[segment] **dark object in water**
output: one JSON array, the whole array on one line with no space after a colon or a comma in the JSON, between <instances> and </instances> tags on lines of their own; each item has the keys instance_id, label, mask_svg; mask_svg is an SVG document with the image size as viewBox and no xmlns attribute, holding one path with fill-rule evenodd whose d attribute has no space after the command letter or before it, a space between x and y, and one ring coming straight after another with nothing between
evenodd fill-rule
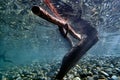
<instances>
[{"instance_id":1,"label":"dark object in water","mask_svg":"<svg viewBox=\"0 0 120 80\"><path fill-rule=\"evenodd\" d=\"M92 36L81 40L76 46L72 48L70 52L69 52L64 56L60 70L57 76L55 77L59 80L63 80L62 79L69 70L78 62L80 58L82 58L83 55L95 44L98 40L99 39L95 36L94 38L94 35L90 35Z\"/></svg>"},{"instance_id":2,"label":"dark object in water","mask_svg":"<svg viewBox=\"0 0 120 80\"><path fill-rule=\"evenodd\" d=\"M51 15L46 11L40 7L36 6L33 6L32 11L33 13L46 20L57 25L58 25L58 27L63 29L66 30L66 33L68 32L69 33L75 38L79 40L80 40L78 44L76 45L64 56L60 70L57 75L56 78L58 80L62 80L63 78L66 74L79 60L94 44L98 41L97 33L96 29L89 25L89 23L86 23L86 21L82 19L79 19L81 20L77 22L80 22L80 27L82 27L81 30L82 28L82 33L85 34L85 37L81 38L80 34L79 34L73 29L69 23L61 19L55 18L55 17ZM61 35L64 35L64 37L68 37L67 34L64 33ZM61 32L63 32L62 30Z\"/></svg>"},{"instance_id":3,"label":"dark object in water","mask_svg":"<svg viewBox=\"0 0 120 80\"><path fill-rule=\"evenodd\" d=\"M5 62L13 63L13 61L6 59L6 52L6 51L2 53L4 54L0 54L0 59L4 61Z\"/></svg>"}]
</instances>

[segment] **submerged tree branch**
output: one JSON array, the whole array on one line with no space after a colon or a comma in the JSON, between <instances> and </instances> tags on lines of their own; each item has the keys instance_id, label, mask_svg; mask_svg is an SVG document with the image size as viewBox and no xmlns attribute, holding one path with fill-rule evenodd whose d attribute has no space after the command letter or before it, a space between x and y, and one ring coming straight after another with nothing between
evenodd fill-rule
<instances>
[{"instance_id":1,"label":"submerged tree branch","mask_svg":"<svg viewBox=\"0 0 120 80\"><path fill-rule=\"evenodd\" d=\"M33 6L32 8L32 12L36 15L54 24L59 25L57 26L64 28L67 32L68 30L68 34L69 33L75 38L79 40L81 40L81 35L75 32L74 30L67 21L61 20L53 16L46 11L42 8L38 6Z\"/></svg>"}]
</instances>

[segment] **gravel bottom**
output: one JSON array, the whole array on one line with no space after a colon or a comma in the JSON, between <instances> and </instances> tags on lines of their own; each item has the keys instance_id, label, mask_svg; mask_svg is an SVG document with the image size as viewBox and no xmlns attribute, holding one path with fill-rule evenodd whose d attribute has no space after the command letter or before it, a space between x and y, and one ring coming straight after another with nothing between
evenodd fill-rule
<instances>
[{"instance_id":1,"label":"gravel bottom","mask_svg":"<svg viewBox=\"0 0 120 80\"><path fill-rule=\"evenodd\" d=\"M78 64L76 64L76 66L71 69L66 75L63 80L120 80L120 57L106 56L102 56L98 57L86 57L80 60ZM34 63L28 65L16 66L7 70L8 71L0 71L0 80L55 80L53 79L58 72L61 64L61 62L56 60L56 61L51 62L53 63L48 63L42 64L38 62L34 62Z\"/></svg>"}]
</instances>

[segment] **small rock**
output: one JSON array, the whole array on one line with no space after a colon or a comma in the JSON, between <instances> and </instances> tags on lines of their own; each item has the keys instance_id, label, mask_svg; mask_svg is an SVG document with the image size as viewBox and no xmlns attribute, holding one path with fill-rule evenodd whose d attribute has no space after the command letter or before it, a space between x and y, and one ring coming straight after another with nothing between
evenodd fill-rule
<instances>
[{"instance_id":1,"label":"small rock","mask_svg":"<svg viewBox=\"0 0 120 80\"><path fill-rule=\"evenodd\" d=\"M93 73L89 71L87 74L87 76L91 76L92 78L93 74Z\"/></svg>"},{"instance_id":2,"label":"small rock","mask_svg":"<svg viewBox=\"0 0 120 80\"><path fill-rule=\"evenodd\" d=\"M3 75L1 80L6 80L8 79L4 76Z\"/></svg>"},{"instance_id":3,"label":"small rock","mask_svg":"<svg viewBox=\"0 0 120 80\"><path fill-rule=\"evenodd\" d=\"M120 72L120 69L119 68L115 68L116 71Z\"/></svg>"},{"instance_id":4,"label":"small rock","mask_svg":"<svg viewBox=\"0 0 120 80\"><path fill-rule=\"evenodd\" d=\"M117 76L115 75L113 75L112 78L114 80L119 80Z\"/></svg>"},{"instance_id":5,"label":"small rock","mask_svg":"<svg viewBox=\"0 0 120 80\"><path fill-rule=\"evenodd\" d=\"M114 65L112 64L109 65L111 66L109 67L114 68Z\"/></svg>"},{"instance_id":6,"label":"small rock","mask_svg":"<svg viewBox=\"0 0 120 80\"><path fill-rule=\"evenodd\" d=\"M73 78L73 80L82 80L78 77L74 77L76 78Z\"/></svg>"},{"instance_id":7,"label":"small rock","mask_svg":"<svg viewBox=\"0 0 120 80\"><path fill-rule=\"evenodd\" d=\"M47 76L53 77L54 76L54 72L49 72L48 71Z\"/></svg>"},{"instance_id":8,"label":"small rock","mask_svg":"<svg viewBox=\"0 0 120 80\"><path fill-rule=\"evenodd\" d=\"M116 70L118 75L120 75L120 69L119 68L115 68L115 70Z\"/></svg>"},{"instance_id":9,"label":"small rock","mask_svg":"<svg viewBox=\"0 0 120 80\"><path fill-rule=\"evenodd\" d=\"M19 77L15 80L23 80L21 79L23 78Z\"/></svg>"},{"instance_id":10,"label":"small rock","mask_svg":"<svg viewBox=\"0 0 120 80\"><path fill-rule=\"evenodd\" d=\"M98 80L99 79L98 75L95 75L94 78L94 80Z\"/></svg>"},{"instance_id":11,"label":"small rock","mask_svg":"<svg viewBox=\"0 0 120 80\"><path fill-rule=\"evenodd\" d=\"M108 72L112 72L112 68L109 68L104 71Z\"/></svg>"},{"instance_id":12,"label":"small rock","mask_svg":"<svg viewBox=\"0 0 120 80\"><path fill-rule=\"evenodd\" d=\"M103 71L100 71L100 73L107 77L109 76L109 74Z\"/></svg>"},{"instance_id":13,"label":"small rock","mask_svg":"<svg viewBox=\"0 0 120 80\"><path fill-rule=\"evenodd\" d=\"M93 77L87 77L87 80L94 80Z\"/></svg>"},{"instance_id":14,"label":"small rock","mask_svg":"<svg viewBox=\"0 0 120 80\"><path fill-rule=\"evenodd\" d=\"M99 75L99 79L97 80L106 80L105 76L103 75Z\"/></svg>"},{"instance_id":15,"label":"small rock","mask_svg":"<svg viewBox=\"0 0 120 80\"><path fill-rule=\"evenodd\" d=\"M98 70L94 69L93 68L92 72L94 75L98 75Z\"/></svg>"},{"instance_id":16,"label":"small rock","mask_svg":"<svg viewBox=\"0 0 120 80\"><path fill-rule=\"evenodd\" d=\"M80 69L81 68L77 63L76 68Z\"/></svg>"},{"instance_id":17,"label":"small rock","mask_svg":"<svg viewBox=\"0 0 120 80\"><path fill-rule=\"evenodd\" d=\"M74 78L74 75L72 74L68 74L68 79L70 79Z\"/></svg>"}]
</instances>

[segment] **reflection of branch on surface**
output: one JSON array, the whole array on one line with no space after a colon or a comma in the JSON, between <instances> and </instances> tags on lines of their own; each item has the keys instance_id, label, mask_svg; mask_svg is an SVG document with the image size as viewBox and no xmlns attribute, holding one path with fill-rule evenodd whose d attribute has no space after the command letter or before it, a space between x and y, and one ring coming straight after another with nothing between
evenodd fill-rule
<instances>
[{"instance_id":1,"label":"reflection of branch on surface","mask_svg":"<svg viewBox=\"0 0 120 80\"><path fill-rule=\"evenodd\" d=\"M57 10L52 4L50 0L44 0L44 1L53 13L56 17L62 20L64 20L60 15Z\"/></svg>"}]
</instances>

